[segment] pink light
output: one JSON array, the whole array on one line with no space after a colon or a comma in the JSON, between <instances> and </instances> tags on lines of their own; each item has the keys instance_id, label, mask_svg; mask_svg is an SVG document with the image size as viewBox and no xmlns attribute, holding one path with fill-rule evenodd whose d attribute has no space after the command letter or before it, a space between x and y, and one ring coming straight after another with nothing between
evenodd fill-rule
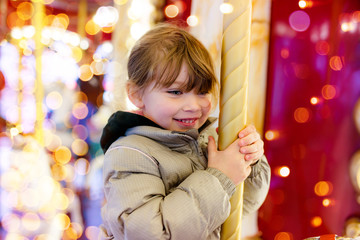
<instances>
[{"instance_id":1,"label":"pink light","mask_svg":"<svg viewBox=\"0 0 360 240\"><path fill-rule=\"evenodd\" d=\"M310 19L309 15L305 12L301 10L296 10L298 11L294 11L289 17L289 23L290 25L295 31L302 32L307 30L310 24Z\"/></svg>"}]
</instances>

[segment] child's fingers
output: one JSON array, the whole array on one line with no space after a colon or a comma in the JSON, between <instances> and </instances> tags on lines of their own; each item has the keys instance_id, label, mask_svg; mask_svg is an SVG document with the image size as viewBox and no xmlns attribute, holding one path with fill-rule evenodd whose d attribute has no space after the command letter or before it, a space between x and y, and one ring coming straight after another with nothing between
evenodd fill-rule
<instances>
[{"instance_id":1,"label":"child's fingers","mask_svg":"<svg viewBox=\"0 0 360 240\"><path fill-rule=\"evenodd\" d=\"M217 147L215 141L215 139L211 136L209 136L208 139L208 153L209 155L217 151Z\"/></svg>"},{"instance_id":2,"label":"child's fingers","mask_svg":"<svg viewBox=\"0 0 360 240\"><path fill-rule=\"evenodd\" d=\"M256 129L254 125L251 124L247 126L242 130L240 131L238 135L240 139L241 138L242 138L254 132L256 132Z\"/></svg>"},{"instance_id":3,"label":"child's fingers","mask_svg":"<svg viewBox=\"0 0 360 240\"><path fill-rule=\"evenodd\" d=\"M253 144L258 141L261 140L260 136L257 132L253 132L255 133L252 133L240 139L239 144L240 148L241 147Z\"/></svg>"}]
</instances>

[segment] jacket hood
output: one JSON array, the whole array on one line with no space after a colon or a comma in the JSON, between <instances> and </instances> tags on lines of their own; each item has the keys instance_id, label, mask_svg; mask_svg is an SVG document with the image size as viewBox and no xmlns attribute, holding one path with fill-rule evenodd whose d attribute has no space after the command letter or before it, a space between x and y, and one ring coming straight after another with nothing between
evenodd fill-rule
<instances>
[{"instance_id":1,"label":"jacket hood","mask_svg":"<svg viewBox=\"0 0 360 240\"><path fill-rule=\"evenodd\" d=\"M151 126L161 128L161 127L149 119L143 116L129 112L117 111L111 115L108 121L103 130L102 135L100 140L100 144L103 151L105 153L112 143L120 137L125 136L126 131L131 128L138 126Z\"/></svg>"}]
</instances>

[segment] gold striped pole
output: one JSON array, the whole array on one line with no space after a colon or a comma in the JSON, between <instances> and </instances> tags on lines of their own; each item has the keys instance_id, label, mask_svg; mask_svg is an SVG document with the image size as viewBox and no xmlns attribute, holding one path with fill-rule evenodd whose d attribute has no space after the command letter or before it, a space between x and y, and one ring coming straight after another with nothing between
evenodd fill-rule
<instances>
[{"instance_id":1,"label":"gold striped pole","mask_svg":"<svg viewBox=\"0 0 360 240\"><path fill-rule=\"evenodd\" d=\"M44 5L42 0L32 0L34 8L34 14L32 19L32 23L35 28L35 33L34 37L35 45L35 49L34 53L35 57L35 70L36 74L35 83L35 90L36 112L36 119L34 133L35 133L35 137L40 145L43 146L44 144L44 138L43 125L44 117L43 106L44 90L42 80L42 59L43 45L41 41L41 37L43 26L43 22L45 13L44 9Z\"/></svg>"},{"instance_id":2,"label":"gold striped pole","mask_svg":"<svg viewBox=\"0 0 360 240\"><path fill-rule=\"evenodd\" d=\"M251 16L252 4L251 0L229 0L225 2L232 5L233 11L229 14L224 14L223 23L222 57L221 64L221 80L220 105L219 128L219 151L224 149L237 139L239 131L246 125L247 119L247 105L248 85L250 48ZM243 194L244 184L242 183L237 187L236 191L230 200L231 204L231 211L229 216L222 226L221 237L222 240L236 240L241 239L241 222L243 206Z\"/></svg>"}]
</instances>

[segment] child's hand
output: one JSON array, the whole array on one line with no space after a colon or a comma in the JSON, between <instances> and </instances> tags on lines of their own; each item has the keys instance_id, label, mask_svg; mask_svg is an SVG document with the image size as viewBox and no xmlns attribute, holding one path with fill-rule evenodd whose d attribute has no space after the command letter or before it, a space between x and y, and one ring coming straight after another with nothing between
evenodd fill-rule
<instances>
[{"instance_id":1,"label":"child's hand","mask_svg":"<svg viewBox=\"0 0 360 240\"><path fill-rule=\"evenodd\" d=\"M239 146L244 146L240 143L240 139L235 140L232 144L223 151L218 151L214 138L210 136L208 146L208 167L215 168L219 170L229 177L233 181L235 185L237 185L246 179L249 175L251 171L251 167L252 161L245 161L244 156L240 151Z\"/></svg>"},{"instance_id":2,"label":"child's hand","mask_svg":"<svg viewBox=\"0 0 360 240\"><path fill-rule=\"evenodd\" d=\"M247 127L240 131L238 135L240 140L239 142L240 152L245 155L245 160L251 162L252 165L254 163L261 158L264 153L264 143L261 139L259 133L257 133L255 127L252 125L247 126Z\"/></svg>"}]
</instances>

